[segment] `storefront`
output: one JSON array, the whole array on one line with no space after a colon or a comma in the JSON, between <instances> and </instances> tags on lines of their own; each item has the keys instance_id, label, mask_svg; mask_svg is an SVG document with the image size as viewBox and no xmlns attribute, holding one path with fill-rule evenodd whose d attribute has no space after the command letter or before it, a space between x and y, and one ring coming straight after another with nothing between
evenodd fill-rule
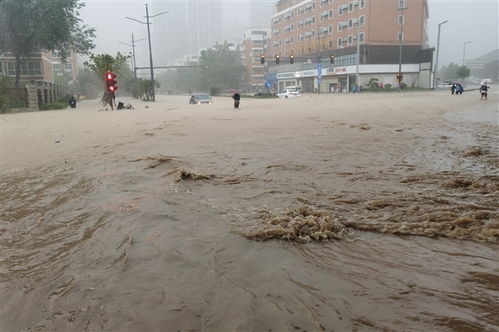
<instances>
[{"instance_id":1,"label":"storefront","mask_svg":"<svg viewBox=\"0 0 499 332\"><path fill-rule=\"evenodd\" d=\"M320 88L321 92L351 92L356 84L356 80L357 66L352 65L350 66L321 68ZM280 91L287 86L292 86L297 85L302 87L302 92L307 93L317 92L318 84L318 69L311 69L302 71L278 73L276 74L279 90ZM384 85L389 84L393 86L397 86L396 75L398 71L398 64L376 65L359 65L359 86L366 88L371 79L375 78ZM427 77L426 72L420 68L425 68L426 63L422 64L404 64L401 69L404 74L404 82L410 87L429 88L430 81Z\"/></svg>"}]
</instances>

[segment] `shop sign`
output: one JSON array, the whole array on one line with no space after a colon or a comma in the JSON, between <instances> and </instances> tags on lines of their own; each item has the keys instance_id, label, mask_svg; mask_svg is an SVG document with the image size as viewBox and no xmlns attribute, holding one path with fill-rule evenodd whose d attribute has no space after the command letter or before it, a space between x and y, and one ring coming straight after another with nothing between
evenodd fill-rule
<instances>
[{"instance_id":1,"label":"shop sign","mask_svg":"<svg viewBox=\"0 0 499 332\"><path fill-rule=\"evenodd\" d=\"M291 72L287 72L289 73L278 73L277 75L277 79L295 78L293 77L295 77L295 73Z\"/></svg>"}]
</instances>

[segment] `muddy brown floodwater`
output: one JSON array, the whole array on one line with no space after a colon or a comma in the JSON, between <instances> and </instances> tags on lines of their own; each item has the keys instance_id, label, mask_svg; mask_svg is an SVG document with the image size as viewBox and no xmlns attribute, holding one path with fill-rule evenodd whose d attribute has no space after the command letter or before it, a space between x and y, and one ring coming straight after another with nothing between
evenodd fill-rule
<instances>
[{"instance_id":1,"label":"muddy brown floodwater","mask_svg":"<svg viewBox=\"0 0 499 332\"><path fill-rule=\"evenodd\" d=\"M214 105L187 105L188 98L160 96L160 101L147 107L136 101L134 111L99 112L96 101L81 102L76 110L2 115L0 266L0 331L499 331L499 173L497 93L482 103L477 95L449 96L446 91L420 93L304 96L288 100L242 99L240 111L233 111L230 98L215 98Z\"/></svg>"}]
</instances>

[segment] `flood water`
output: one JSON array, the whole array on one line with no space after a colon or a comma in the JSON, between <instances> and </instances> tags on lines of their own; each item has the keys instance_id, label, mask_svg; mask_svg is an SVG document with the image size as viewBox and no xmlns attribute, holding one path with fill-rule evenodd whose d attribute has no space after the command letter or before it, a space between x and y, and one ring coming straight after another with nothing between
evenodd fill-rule
<instances>
[{"instance_id":1,"label":"flood water","mask_svg":"<svg viewBox=\"0 0 499 332\"><path fill-rule=\"evenodd\" d=\"M497 109L489 105L448 112L437 120L420 118L395 126L378 121L362 123L311 115L292 126L279 126L279 120L254 126L233 126L228 115L187 124L181 120L152 126L138 137L124 137L120 143L102 143L96 156L77 163L62 163L4 177L1 184L2 204L0 231L0 331L290 331L497 331L499 324L499 167ZM328 233L327 240L315 241L313 225L333 221L342 231ZM290 223L306 220L307 226L294 238L289 231ZM227 125L211 127L210 123L226 121Z\"/></svg>"}]
</instances>

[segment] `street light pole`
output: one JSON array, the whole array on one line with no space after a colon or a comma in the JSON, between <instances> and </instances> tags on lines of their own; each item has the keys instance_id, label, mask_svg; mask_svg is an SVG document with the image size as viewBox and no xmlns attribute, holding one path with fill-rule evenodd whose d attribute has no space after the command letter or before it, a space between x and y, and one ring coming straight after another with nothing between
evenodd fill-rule
<instances>
[{"instance_id":1,"label":"street light pole","mask_svg":"<svg viewBox=\"0 0 499 332\"><path fill-rule=\"evenodd\" d=\"M472 43L472 41L468 41L464 43L463 48L463 62L462 66L465 66L465 59L466 45Z\"/></svg>"},{"instance_id":2,"label":"street light pole","mask_svg":"<svg viewBox=\"0 0 499 332\"><path fill-rule=\"evenodd\" d=\"M404 10L408 9L405 6L405 0L403 1L399 1L400 7L398 10L401 11L401 15L402 19L400 23L401 27L400 28L400 35L399 56L399 68L398 72L402 74L402 49L404 37L403 34L404 30L403 29L405 23ZM401 90L401 80L398 80L399 93Z\"/></svg>"},{"instance_id":3,"label":"street light pole","mask_svg":"<svg viewBox=\"0 0 499 332\"><path fill-rule=\"evenodd\" d=\"M146 16L147 22L148 42L149 46L150 66L150 70L152 90L152 101L155 101L155 88L154 75L153 60L151 43L150 30L150 25L148 9L148 5L146 3Z\"/></svg>"},{"instance_id":4,"label":"street light pole","mask_svg":"<svg viewBox=\"0 0 499 332\"><path fill-rule=\"evenodd\" d=\"M441 26L444 24L448 23L448 20L446 20L438 24L438 30L437 47L435 64L434 75L434 81L433 88L436 89L438 88L438 66L439 54L440 40L440 36Z\"/></svg>"},{"instance_id":5,"label":"street light pole","mask_svg":"<svg viewBox=\"0 0 499 332\"><path fill-rule=\"evenodd\" d=\"M155 101L155 94L154 73L153 61L152 50L151 42L150 27L150 18L153 18L163 14L168 13L167 11L159 13L155 15L151 16L149 16L148 7L147 3L146 5L145 3L146 9L146 22L141 21L133 18L127 17L125 18L141 23L141 24L145 24L147 25L148 37L149 48L150 66L150 72L152 88L152 101Z\"/></svg>"},{"instance_id":6,"label":"street light pole","mask_svg":"<svg viewBox=\"0 0 499 332\"><path fill-rule=\"evenodd\" d=\"M318 20L317 22L317 35L318 39L317 46L317 83L318 89L317 87L318 94L320 94L321 72L322 69L320 51L320 25Z\"/></svg>"},{"instance_id":7,"label":"street light pole","mask_svg":"<svg viewBox=\"0 0 499 332\"><path fill-rule=\"evenodd\" d=\"M146 39L147 38L143 38L136 41L135 42L133 33L131 34L132 38L131 40L132 44L131 45L127 43L121 42L119 42L119 43L132 47L133 66L134 76L136 79L137 77L136 60L135 47L135 43Z\"/></svg>"},{"instance_id":8,"label":"street light pole","mask_svg":"<svg viewBox=\"0 0 499 332\"><path fill-rule=\"evenodd\" d=\"M360 92L360 77L359 73L360 59L360 22L358 22L356 23L357 27L357 47L356 51L357 55L356 64L356 92Z\"/></svg>"}]
</instances>

